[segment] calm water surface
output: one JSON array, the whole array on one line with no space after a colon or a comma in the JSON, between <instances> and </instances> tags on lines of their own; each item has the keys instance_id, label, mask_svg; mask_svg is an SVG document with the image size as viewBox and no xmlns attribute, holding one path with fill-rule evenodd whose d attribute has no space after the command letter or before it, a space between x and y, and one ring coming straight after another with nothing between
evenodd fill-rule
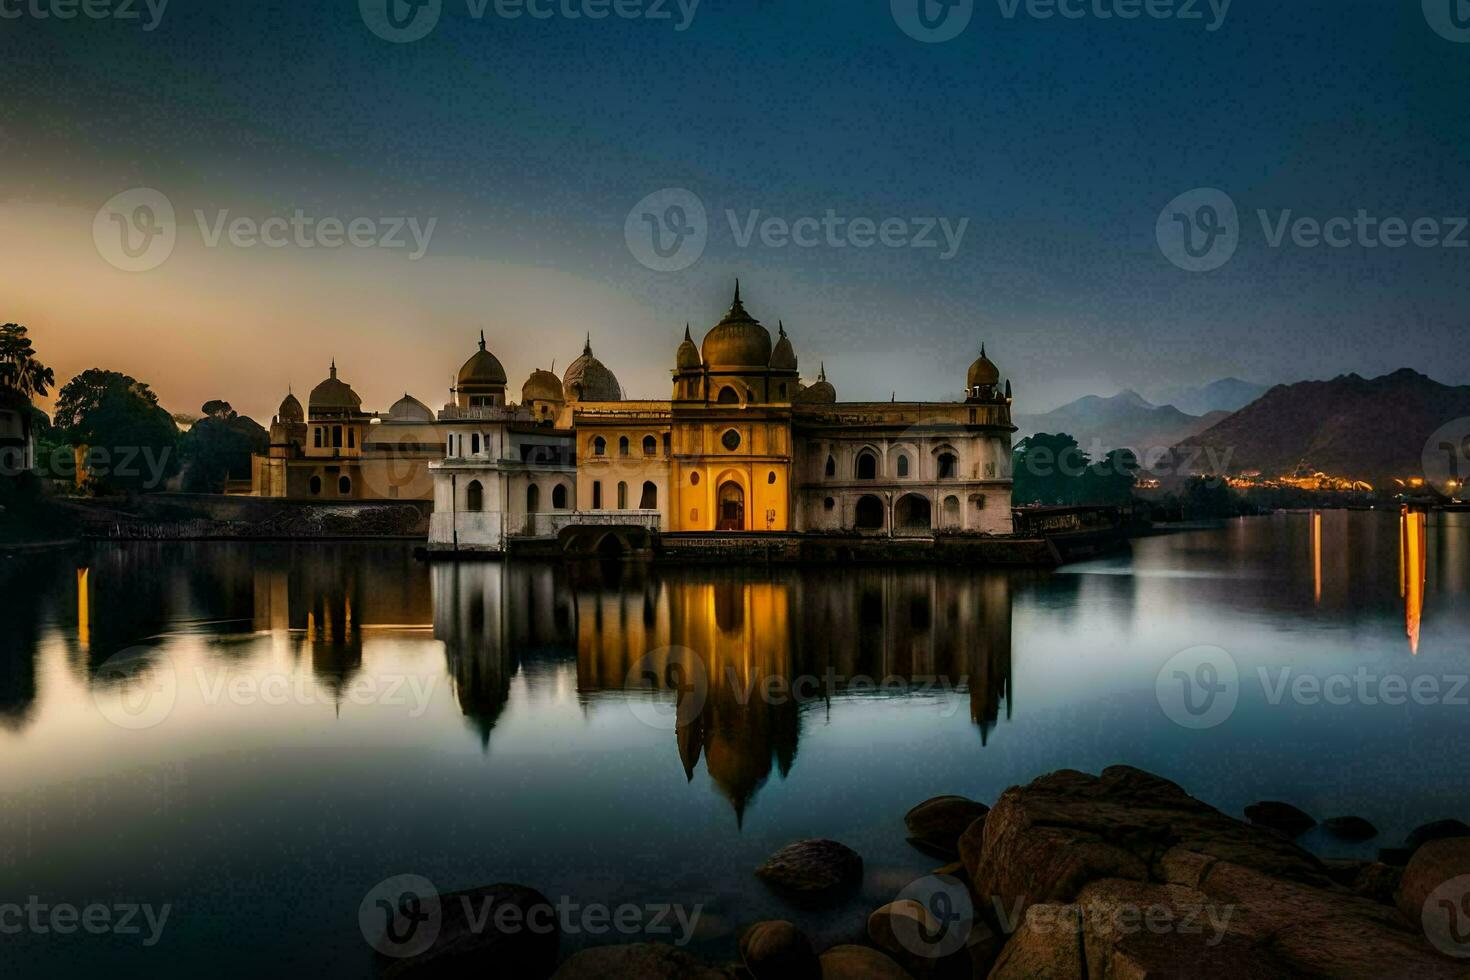
<instances>
[{"instance_id":1,"label":"calm water surface","mask_svg":"<svg viewBox=\"0 0 1470 980\"><path fill-rule=\"evenodd\" d=\"M941 569L683 570L496 564L425 567L401 544L103 545L71 557L0 562L0 901L172 905L158 946L121 936L0 936L8 960L39 976L105 965L115 974L250 976L284 969L330 976L369 973L372 957L356 922L362 896L387 875L419 873L445 891L510 880L577 902L702 905L692 950L729 958L741 924L794 914L750 874L771 850L802 836L837 837L866 857L864 893L827 914L794 913L824 943L843 939L909 879L937 864L904 843L903 810L943 792L991 801L1008 786L1062 766L1094 771L1120 761L1158 771L1230 813L1259 798L1287 798L1318 816L1360 813L1385 832L1364 854L1431 818L1470 817L1461 769L1470 716L1470 515L1431 515L1420 526L1394 514L1333 512L1238 520L1222 529L1140 540L1129 553L1044 574ZM1217 726L1196 730L1172 723L1159 702L1160 669L1181 649L1221 646L1239 671L1238 704ZM1374 695L1419 680L1422 703L1387 704ZM627 682L673 662L677 690ZM1361 677L1334 697L1312 696L1312 682ZM1353 854L1353 848L1309 835L1303 842L1325 855ZM575 934L564 948L640 938Z\"/></svg>"}]
</instances>

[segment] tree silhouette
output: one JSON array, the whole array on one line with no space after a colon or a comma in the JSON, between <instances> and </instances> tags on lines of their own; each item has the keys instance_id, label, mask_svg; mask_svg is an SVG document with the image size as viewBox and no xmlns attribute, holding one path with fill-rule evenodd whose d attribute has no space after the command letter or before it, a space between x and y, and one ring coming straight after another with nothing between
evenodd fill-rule
<instances>
[{"instance_id":1,"label":"tree silhouette","mask_svg":"<svg viewBox=\"0 0 1470 980\"><path fill-rule=\"evenodd\" d=\"M53 371L36 359L31 341L27 338L27 328L14 323L7 323L0 327L0 391L11 395L13 400L23 399L28 403L47 394L54 383Z\"/></svg>"}]
</instances>

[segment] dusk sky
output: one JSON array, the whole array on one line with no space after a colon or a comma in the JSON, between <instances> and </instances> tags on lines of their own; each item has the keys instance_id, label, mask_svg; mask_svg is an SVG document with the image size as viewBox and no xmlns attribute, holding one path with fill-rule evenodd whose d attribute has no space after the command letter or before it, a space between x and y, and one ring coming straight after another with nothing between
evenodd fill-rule
<instances>
[{"instance_id":1,"label":"dusk sky","mask_svg":"<svg viewBox=\"0 0 1470 980\"><path fill-rule=\"evenodd\" d=\"M142 0L128 3L140 20L42 17L55 0L0 0L0 322L22 322L60 382L88 367L116 368L149 382L176 413L218 396L265 422L289 386L304 395L335 361L370 409L383 410L406 390L437 408L482 328L509 373L513 398L532 367L566 367L587 335L632 398L668 398L674 351L689 320L697 341L724 311L737 275L749 310L773 330L782 319L809 379L822 360L842 399L956 397L982 340L1016 388L1018 412L1040 412L1079 395L1240 377L1267 383L1413 367L1447 383L1470 383L1470 192L1470 42L1436 20L1433 0L1234 0L1225 14L1198 0L1199 19L1098 17L1130 0L1071 0L1083 18L1038 18L1004 0L977 0L968 26L951 40L927 44L906 33L888 1L760 2L621 0L668 18L565 18L586 0L555 0L550 19L509 18L465 0L443 0L438 22L422 39L394 44L369 29L374 0L239 3L171 0L158 20ZM1214 271L1187 271L1167 259L1155 231L1170 201L1199 187L1222 190L1239 209L1238 251ZM164 262L143 272L118 269L99 208L134 187L158 190L176 211L176 243ZM687 189L706 211L703 254L676 272L649 268L629 243L643 198L668 189ZM378 239L405 218L401 248L210 241L222 222L290 217L299 210L312 221L371 218ZM1270 242L1281 217L1399 219L1439 245L1403 244ZM831 212L845 223L802 244L743 228L774 216L789 224ZM851 218L890 228L892 244L869 244ZM934 247L903 245L931 224ZM667 193L647 213L672 221Z\"/></svg>"}]
</instances>

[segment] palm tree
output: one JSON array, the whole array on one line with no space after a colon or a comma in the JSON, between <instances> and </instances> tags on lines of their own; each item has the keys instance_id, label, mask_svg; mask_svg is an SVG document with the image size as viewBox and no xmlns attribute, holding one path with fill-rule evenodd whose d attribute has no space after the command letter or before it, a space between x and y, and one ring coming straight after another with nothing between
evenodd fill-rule
<instances>
[{"instance_id":1,"label":"palm tree","mask_svg":"<svg viewBox=\"0 0 1470 980\"><path fill-rule=\"evenodd\" d=\"M0 393L18 395L29 402L46 395L54 383L53 371L39 362L35 357L31 342L27 337L27 328L13 323L0 325Z\"/></svg>"}]
</instances>

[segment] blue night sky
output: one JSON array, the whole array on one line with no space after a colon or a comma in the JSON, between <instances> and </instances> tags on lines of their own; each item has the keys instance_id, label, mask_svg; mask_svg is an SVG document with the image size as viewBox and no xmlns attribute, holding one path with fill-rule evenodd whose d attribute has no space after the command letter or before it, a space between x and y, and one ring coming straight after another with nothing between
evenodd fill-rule
<instances>
[{"instance_id":1,"label":"blue night sky","mask_svg":"<svg viewBox=\"0 0 1470 980\"><path fill-rule=\"evenodd\" d=\"M319 380L331 355L374 409L409 389L434 405L482 326L517 386L532 367L577 356L585 332L633 397L667 397L674 349L688 319L697 339L722 313L738 274L750 309L773 329L783 319L808 377L822 359L842 398L954 396L982 339L1016 387L1018 410L1040 411L1078 395L1238 376L1266 383L1413 367L1449 383L1470 383L1470 229L1463 248L1270 247L1256 213L1447 219L1470 214L1469 46L1436 34L1418 0L1235 0L1216 30L1207 0L1200 20L1097 18L1092 12L1078 20L1004 15L1010 0L977 0L969 27L946 43L921 43L900 30L889 2L701 2L684 31L679 6L668 0L669 20L471 17L466 0L445 0L437 27L414 43L391 44L368 30L356 0L241 3L172 0L154 31L124 20L41 20L26 10L53 0L0 0L0 58L0 293L61 377L90 366L119 367L152 382L175 411L214 395L266 416L290 383L300 391ZM268 216L302 209L319 216L404 215L438 219L423 260L381 250L202 249L193 211ZM954 257L937 248L740 245L728 219L820 217L830 209L844 218L968 221ZM101 260L90 236L96 210L113 195L140 185L164 191L180 214L179 251L154 272L120 273ZM1170 199L1200 186L1223 189L1240 209L1240 249L1221 269L1196 274L1173 266L1157 245L1154 225ZM624 222L637 201L665 187L691 190L708 212L706 249L694 264L672 273L643 267L625 241Z\"/></svg>"}]
</instances>

